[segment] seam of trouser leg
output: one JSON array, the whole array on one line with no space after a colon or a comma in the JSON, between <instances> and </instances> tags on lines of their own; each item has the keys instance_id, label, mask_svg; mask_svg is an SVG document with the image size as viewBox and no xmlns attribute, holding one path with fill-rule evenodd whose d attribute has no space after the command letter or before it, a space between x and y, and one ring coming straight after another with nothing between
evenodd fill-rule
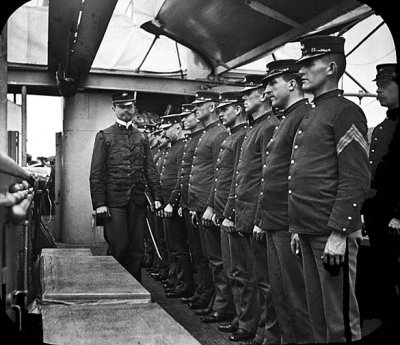
<instances>
[{"instance_id":1,"label":"seam of trouser leg","mask_svg":"<svg viewBox=\"0 0 400 345\"><path fill-rule=\"evenodd\" d=\"M350 314L349 316L350 308L350 288L349 265L349 242L346 238L346 248L343 269L343 313L344 329L346 342L351 342L352 338L350 323Z\"/></svg>"}]
</instances>

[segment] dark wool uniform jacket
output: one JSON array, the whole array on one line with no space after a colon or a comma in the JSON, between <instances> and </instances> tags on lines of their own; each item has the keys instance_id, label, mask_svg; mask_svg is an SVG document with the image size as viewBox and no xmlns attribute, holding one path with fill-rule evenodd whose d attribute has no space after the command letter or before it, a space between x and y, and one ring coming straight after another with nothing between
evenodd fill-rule
<instances>
[{"instance_id":1,"label":"dark wool uniform jacket","mask_svg":"<svg viewBox=\"0 0 400 345\"><path fill-rule=\"evenodd\" d=\"M247 129L247 124L243 123L236 126L231 129L230 133L221 144L221 148L215 168L215 177L209 198L207 202L208 206L213 207L216 217L221 218L223 217L224 210L227 203L233 176L239 156L235 154L241 146Z\"/></svg>"},{"instance_id":2,"label":"dark wool uniform jacket","mask_svg":"<svg viewBox=\"0 0 400 345\"><path fill-rule=\"evenodd\" d=\"M276 116L270 111L251 122L243 140L241 148L240 146L238 163L234 173L227 205L224 211L224 217L235 221L236 231L244 233L251 233L253 229L261 183L262 168L264 160L264 156L262 151L268 141L271 139L275 129L279 122ZM231 206L234 201L234 207Z\"/></svg>"},{"instance_id":3,"label":"dark wool uniform jacket","mask_svg":"<svg viewBox=\"0 0 400 345\"><path fill-rule=\"evenodd\" d=\"M291 152L292 154L292 144L297 130L302 119L309 110L311 106L307 99L303 99L296 102L284 111L278 128L275 132L271 141L262 149L265 156L265 162L263 166L261 190L254 224L265 230L288 230L289 226L288 215L288 180Z\"/></svg>"},{"instance_id":4,"label":"dark wool uniform jacket","mask_svg":"<svg viewBox=\"0 0 400 345\"><path fill-rule=\"evenodd\" d=\"M373 193L370 193L369 198L364 201L363 208L363 214L381 219L387 225L392 218L400 219L400 166L399 162L400 152L400 109L396 108L387 112L388 117L379 125L374 130L372 137L376 134L378 138L374 145L374 140L372 140L370 150L370 160L373 153L379 152L375 157L379 156L379 160L372 161L371 167L376 166L372 171L372 179L371 186ZM381 132L386 132L386 135L390 137L390 141L386 140L389 138L381 136ZM374 146L376 147L375 152L372 152Z\"/></svg>"},{"instance_id":5,"label":"dark wool uniform jacket","mask_svg":"<svg viewBox=\"0 0 400 345\"><path fill-rule=\"evenodd\" d=\"M393 138L393 135L400 116L399 112L399 108L396 109L388 110L385 120L375 127L372 133L369 153L369 157L371 172L371 188L374 189L376 171L378 166L382 160L383 156L389 151L389 145Z\"/></svg>"},{"instance_id":6,"label":"dark wool uniform jacket","mask_svg":"<svg viewBox=\"0 0 400 345\"><path fill-rule=\"evenodd\" d=\"M131 198L136 204L144 206L146 203L144 192L146 184L155 200L161 200L161 189L159 175L156 169L148 140L135 128L131 125L128 129L116 123L115 124L97 133L95 140L91 163L90 178L90 186L93 209L101 206L116 207L125 207Z\"/></svg>"},{"instance_id":7,"label":"dark wool uniform jacket","mask_svg":"<svg viewBox=\"0 0 400 345\"><path fill-rule=\"evenodd\" d=\"M178 166L181 161L184 147L185 143L183 138L171 143L171 147L164 156L164 160L160 177L162 190L163 200L168 202L176 183L177 179Z\"/></svg>"},{"instance_id":8,"label":"dark wool uniform jacket","mask_svg":"<svg viewBox=\"0 0 400 345\"><path fill-rule=\"evenodd\" d=\"M188 199L189 177L193 160L194 152L197 145L199 139L203 132L203 129L191 133L188 135L184 145L182 159L178 166L177 173L177 178L175 186L168 201L168 203L175 207L179 206L183 208L188 208Z\"/></svg>"},{"instance_id":9,"label":"dark wool uniform jacket","mask_svg":"<svg viewBox=\"0 0 400 345\"><path fill-rule=\"evenodd\" d=\"M161 148L160 146L157 152L154 156L154 160L155 162L156 168L159 174L161 174L165 159L166 154L167 156L168 151L170 148L170 144L169 141L166 145L165 143Z\"/></svg>"},{"instance_id":10,"label":"dark wool uniform jacket","mask_svg":"<svg viewBox=\"0 0 400 345\"><path fill-rule=\"evenodd\" d=\"M334 229L347 234L361 229L360 208L369 187L370 177L368 158L367 127L366 117L360 107L343 97L343 90L332 90L315 98L310 112L305 116L300 124L293 143L293 150L290 163L288 192L289 204L289 230L293 232L318 235L331 233Z\"/></svg>"},{"instance_id":11,"label":"dark wool uniform jacket","mask_svg":"<svg viewBox=\"0 0 400 345\"><path fill-rule=\"evenodd\" d=\"M205 127L196 147L194 152L193 161L189 178L189 209L193 211L201 212L205 211L213 182L215 178L214 173L214 168L216 164L222 141L227 137L228 132L224 126L218 120Z\"/></svg>"}]
</instances>

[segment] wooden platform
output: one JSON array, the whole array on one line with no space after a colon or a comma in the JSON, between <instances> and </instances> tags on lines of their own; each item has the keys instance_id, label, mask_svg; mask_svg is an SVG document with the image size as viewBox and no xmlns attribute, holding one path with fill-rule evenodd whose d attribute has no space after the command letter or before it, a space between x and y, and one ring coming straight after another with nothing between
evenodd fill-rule
<instances>
[{"instance_id":1,"label":"wooden platform","mask_svg":"<svg viewBox=\"0 0 400 345\"><path fill-rule=\"evenodd\" d=\"M111 256L85 256L87 255L73 256L46 255L41 257L40 268L42 299L43 303L89 303L93 302L100 303L115 303L119 301L127 303L148 303L151 299L150 293L139 283Z\"/></svg>"},{"instance_id":2,"label":"wooden platform","mask_svg":"<svg viewBox=\"0 0 400 345\"><path fill-rule=\"evenodd\" d=\"M41 256L45 256L47 255L64 257L85 256L91 256L93 255L90 249L91 248L43 248L41 251Z\"/></svg>"},{"instance_id":3,"label":"wooden platform","mask_svg":"<svg viewBox=\"0 0 400 345\"><path fill-rule=\"evenodd\" d=\"M42 310L43 330L43 341L50 344L65 345L75 345L79 344L92 345L103 345L107 344L118 345L136 344L149 345L201 345L198 341L193 337L162 308L155 303L136 305L93 305L89 306L81 305L45 305Z\"/></svg>"}]
</instances>

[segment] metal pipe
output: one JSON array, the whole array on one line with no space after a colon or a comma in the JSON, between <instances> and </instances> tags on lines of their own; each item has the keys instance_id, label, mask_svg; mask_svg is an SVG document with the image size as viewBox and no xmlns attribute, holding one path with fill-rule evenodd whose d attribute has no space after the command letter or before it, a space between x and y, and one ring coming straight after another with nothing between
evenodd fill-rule
<instances>
[{"instance_id":1,"label":"metal pipe","mask_svg":"<svg viewBox=\"0 0 400 345\"><path fill-rule=\"evenodd\" d=\"M371 93L363 86L362 85L362 84L357 81L349 72L345 71L344 73L354 82L366 93L369 94Z\"/></svg>"},{"instance_id":2,"label":"metal pipe","mask_svg":"<svg viewBox=\"0 0 400 345\"><path fill-rule=\"evenodd\" d=\"M175 43L177 54L178 60L181 76L182 79L184 79L184 76L181 63L180 55L179 51L178 44L176 41Z\"/></svg>"},{"instance_id":3,"label":"metal pipe","mask_svg":"<svg viewBox=\"0 0 400 345\"><path fill-rule=\"evenodd\" d=\"M21 89L21 97L22 95L21 104L21 156L21 162L22 166L26 166L27 162L27 88L24 84Z\"/></svg>"},{"instance_id":4,"label":"metal pipe","mask_svg":"<svg viewBox=\"0 0 400 345\"><path fill-rule=\"evenodd\" d=\"M5 25L1 33L0 38L0 151L8 152L8 146L7 123L7 86L8 74L7 51L7 25Z\"/></svg>"},{"instance_id":5,"label":"metal pipe","mask_svg":"<svg viewBox=\"0 0 400 345\"><path fill-rule=\"evenodd\" d=\"M156 41L159 37L160 36L156 35L155 36L147 52L146 53L146 54L142 61L135 71L135 73L137 73L141 70L140 69L144 63L148 56Z\"/></svg>"},{"instance_id":6,"label":"metal pipe","mask_svg":"<svg viewBox=\"0 0 400 345\"><path fill-rule=\"evenodd\" d=\"M371 36L383 25L386 23L383 20L381 23L366 36L352 49L346 54L346 58L351 54L361 45Z\"/></svg>"},{"instance_id":7,"label":"metal pipe","mask_svg":"<svg viewBox=\"0 0 400 345\"><path fill-rule=\"evenodd\" d=\"M344 93L343 96L356 97L360 98L360 99L364 97L368 97L375 98L377 97L377 94L369 93L360 92L358 93Z\"/></svg>"},{"instance_id":8,"label":"metal pipe","mask_svg":"<svg viewBox=\"0 0 400 345\"><path fill-rule=\"evenodd\" d=\"M28 273L29 267L29 222L27 219L24 223L23 227L24 235L23 233L24 239L24 272L23 285L23 289L24 291L28 291L29 285L29 280L28 282L29 276L29 271ZM25 302L25 306L27 305Z\"/></svg>"}]
</instances>

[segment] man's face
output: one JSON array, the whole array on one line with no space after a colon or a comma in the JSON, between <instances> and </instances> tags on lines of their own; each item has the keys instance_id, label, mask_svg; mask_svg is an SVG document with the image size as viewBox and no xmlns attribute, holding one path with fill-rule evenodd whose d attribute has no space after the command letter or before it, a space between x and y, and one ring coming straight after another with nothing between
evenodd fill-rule
<instances>
[{"instance_id":1,"label":"man's face","mask_svg":"<svg viewBox=\"0 0 400 345\"><path fill-rule=\"evenodd\" d=\"M169 140L164 131L163 134L160 136L159 141L159 145L161 146L167 143Z\"/></svg>"},{"instance_id":2,"label":"man's face","mask_svg":"<svg viewBox=\"0 0 400 345\"><path fill-rule=\"evenodd\" d=\"M234 104L229 104L219 108L219 117L222 123L225 127L230 128L234 126L236 122L237 116L236 109L236 105Z\"/></svg>"},{"instance_id":3,"label":"man's face","mask_svg":"<svg viewBox=\"0 0 400 345\"><path fill-rule=\"evenodd\" d=\"M205 103L196 104L194 108L195 114L198 119L198 120L203 121L207 119L210 116L211 112L212 103L210 102L203 102Z\"/></svg>"},{"instance_id":4,"label":"man's face","mask_svg":"<svg viewBox=\"0 0 400 345\"><path fill-rule=\"evenodd\" d=\"M153 146L158 144L160 140L161 135L159 134L153 134L149 136L150 145Z\"/></svg>"},{"instance_id":5,"label":"man's face","mask_svg":"<svg viewBox=\"0 0 400 345\"><path fill-rule=\"evenodd\" d=\"M244 108L247 114L252 114L258 110L261 106L261 96L257 89L253 90L250 90L244 93L243 96L244 104Z\"/></svg>"},{"instance_id":6,"label":"man's face","mask_svg":"<svg viewBox=\"0 0 400 345\"><path fill-rule=\"evenodd\" d=\"M398 85L395 81L388 79L377 80L377 100L380 102L381 106L387 107L390 109L398 107L399 103L398 94Z\"/></svg>"},{"instance_id":7,"label":"man's face","mask_svg":"<svg viewBox=\"0 0 400 345\"><path fill-rule=\"evenodd\" d=\"M318 89L326 82L327 78L327 73L329 66L325 59L319 58L313 58L303 62L299 72L301 76L302 82L302 89L307 92L313 92Z\"/></svg>"},{"instance_id":8,"label":"man's face","mask_svg":"<svg viewBox=\"0 0 400 345\"><path fill-rule=\"evenodd\" d=\"M185 129L188 130L192 130L195 128L196 128L198 121L196 116L194 112L193 112L183 117L183 124Z\"/></svg>"},{"instance_id":9,"label":"man's face","mask_svg":"<svg viewBox=\"0 0 400 345\"><path fill-rule=\"evenodd\" d=\"M281 75L276 77L269 80L267 85L265 91L271 102L273 108L286 109L289 99L290 93L289 86L289 82L285 80Z\"/></svg>"},{"instance_id":10,"label":"man's face","mask_svg":"<svg viewBox=\"0 0 400 345\"><path fill-rule=\"evenodd\" d=\"M180 127L180 124L176 123L177 124L174 124L170 127L167 129L166 134L167 138L171 141L175 141L178 139Z\"/></svg>"},{"instance_id":11,"label":"man's face","mask_svg":"<svg viewBox=\"0 0 400 345\"><path fill-rule=\"evenodd\" d=\"M126 104L114 104L113 109L118 119L125 122L128 122L132 120L135 114L135 106L132 102L131 104L124 105Z\"/></svg>"}]
</instances>

